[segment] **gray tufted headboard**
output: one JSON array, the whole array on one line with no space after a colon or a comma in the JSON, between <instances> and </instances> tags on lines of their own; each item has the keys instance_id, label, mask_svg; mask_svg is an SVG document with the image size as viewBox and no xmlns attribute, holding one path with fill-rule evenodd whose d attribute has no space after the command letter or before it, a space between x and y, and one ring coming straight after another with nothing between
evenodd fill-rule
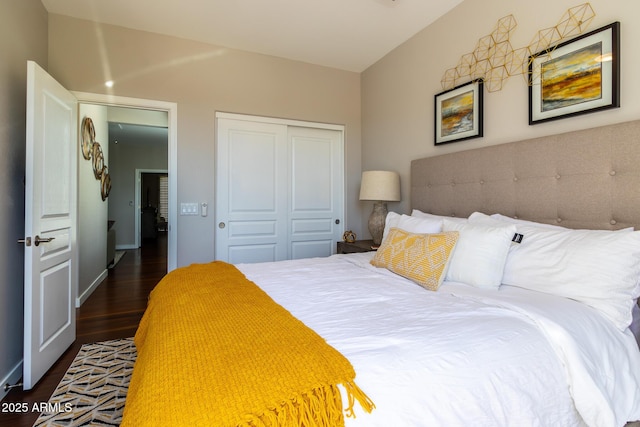
<instances>
[{"instance_id":1,"label":"gray tufted headboard","mask_svg":"<svg viewBox=\"0 0 640 427\"><path fill-rule=\"evenodd\" d=\"M560 225L570 228L617 229L632 226L640 230L640 120L624 123L487 147L415 160L411 164L411 207L435 214L465 217L477 210L487 214L500 213L513 217Z\"/></svg>"}]
</instances>

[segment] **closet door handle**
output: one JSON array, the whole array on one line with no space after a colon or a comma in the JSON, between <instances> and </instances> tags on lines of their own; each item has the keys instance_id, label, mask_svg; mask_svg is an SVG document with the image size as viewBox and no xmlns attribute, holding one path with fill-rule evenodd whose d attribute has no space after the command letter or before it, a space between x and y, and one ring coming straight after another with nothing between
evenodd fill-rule
<instances>
[{"instance_id":1,"label":"closet door handle","mask_svg":"<svg viewBox=\"0 0 640 427\"><path fill-rule=\"evenodd\" d=\"M224 222L220 222L218 225L218 226L220 229L224 229L226 225Z\"/></svg>"}]
</instances>

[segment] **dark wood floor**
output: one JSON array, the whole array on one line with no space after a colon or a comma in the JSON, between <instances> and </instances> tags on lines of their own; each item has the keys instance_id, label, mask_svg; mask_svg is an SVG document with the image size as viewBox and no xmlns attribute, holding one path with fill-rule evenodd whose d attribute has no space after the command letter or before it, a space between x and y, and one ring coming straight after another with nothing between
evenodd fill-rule
<instances>
[{"instance_id":1,"label":"dark wood floor","mask_svg":"<svg viewBox=\"0 0 640 427\"><path fill-rule=\"evenodd\" d=\"M134 335L146 306L149 293L166 272L167 266L166 235L161 234L158 239L143 242L142 248L135 250L128 250L118 264L108 272L108 276L76 312L77 330L75 342L45 376L36 385L32 390L26 392L19 389L12 389L2 402L28 403L30 409L34 403L47 402L82 345L86 343L129 337ZM30 411L24 414L10 414L0 411L0 427L31 427L39 415Z\"/></svg>"}]
</instances>

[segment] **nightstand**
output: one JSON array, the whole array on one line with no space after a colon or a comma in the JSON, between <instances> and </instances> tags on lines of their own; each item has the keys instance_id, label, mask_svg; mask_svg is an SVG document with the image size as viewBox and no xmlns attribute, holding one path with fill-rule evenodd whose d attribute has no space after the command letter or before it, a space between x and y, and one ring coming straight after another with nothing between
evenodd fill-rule
<instances>
[{"instance_id":1,"label":"nightstand","mask_svg":"<svg viewBox=\"0 0 640 427\"><path fill-rule=\"evenodd\" d=\"M350 243L343 241L337 242L337 254L359 253L373 251L377 250L372 248L373 240L357 240L356 242Z\"/></svg>"}]
</instances>

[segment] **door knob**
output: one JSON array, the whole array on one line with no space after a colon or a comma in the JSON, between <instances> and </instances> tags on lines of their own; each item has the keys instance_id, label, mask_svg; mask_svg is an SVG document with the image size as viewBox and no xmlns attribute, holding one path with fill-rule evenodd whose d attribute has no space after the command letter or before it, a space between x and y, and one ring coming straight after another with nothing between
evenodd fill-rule
<instances>
[{"instance_id":1,"label":"door knob","mask_svg":"<svg viewBox=\"0 0 640 427\"><path fill-rule=\"evenodd\" d=\"M220 222L218 225L218 226L220 229L224 229L226 225L224 222Z\"/></svg>"},{"instance_id":2,"label":"door knob","mask_svg":"<svg viewBox=\"0 0 640 427\"><path fill-rule=\"evenodd\" d=\"M39 246L40 243L45 243L50 242L55 239L55 237L45 238L40 238L37 234L34 240L34 242L35 246Z\"/></svg>"}]
</instances>

